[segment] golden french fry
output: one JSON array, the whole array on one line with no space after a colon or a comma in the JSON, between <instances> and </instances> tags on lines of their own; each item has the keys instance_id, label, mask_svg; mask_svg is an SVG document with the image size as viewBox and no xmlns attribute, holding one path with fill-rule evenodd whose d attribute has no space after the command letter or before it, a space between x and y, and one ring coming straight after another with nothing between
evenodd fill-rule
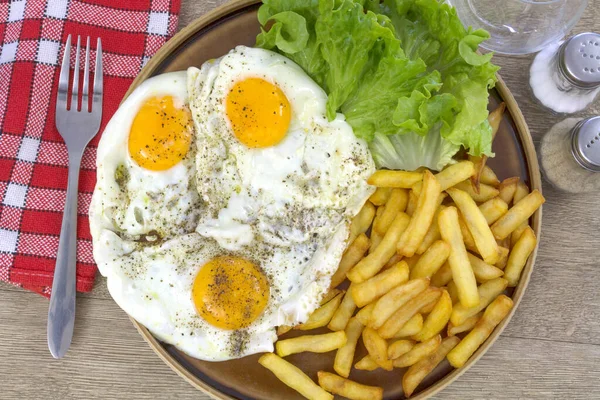
<instances>
[{"instance_id":1,"label":"golden french fry","mask_svg":"<svg viewBox=\"0 0 600 400\"><path fill-rule=\"evenodd\" d=\"M406 211L405 211L407 215L412 216L417 206L418 201L418 197L412 189L409 193L408 203L407 204Z\"/></svg>"},{"instance_id":2,"label":"golden french fry","mask_svg":"<svg viewBox=\"0 0 600 400\"><path fill-rule=\"evenodd\" d=\"M393 370L392 361L387 358L388 350L388 344L375 330L369 327L365 327L362 333L363 342L367 351L371 357L379 366L385 370L389 371Z\"/></svg>"},{"instance_id":3,"label":"golden french fry","mask_svg":"<svg viewBox=\"0 0 600 400\"><path fill-rule=\"evenodd\" d=\"M500 181L495 173L489 166L485 165L481 171L480 182L481 183L489 185L494 187L498 187L500 185Z\"/></svg>"},{"instance_id":4,"label":"golden french fry","mask_svg":"<svg viewBox=\"0 0 600 400\"><path fill-rule=\"evenodd\" d=\"M501 199L508 205L510 205L514 196L517 186L518 182L520 181L520 177L512 177L506 179L502 181L499 187L500 194L497 196Z\"/></svg>"},{"instance_id":5,"label":"golden french fry","mask_svg":"<svg viewBox=\"0 0 600 400\"><path fill-rule=\"evenodd\" d=\"M527 221L533 214L545 201L545 200L541 193L536 189L526 196L511 208L509 209L507 213L492 225L491 229L497 239L501 240L507 237L522 223Z\"/></svg>"},{"instance_id":6,"label":"golden french fry","mask_svg":"<svg viewBox=\"0 0 600 400\"><path fill-rule=\"evenodd\" d=\"M431 286L440 288L447 285L452 279L452 272L449 262L445 262L440 269L431 277Z\"/></svg>"},{"instance_id":7,"label":"golden french fry","mask_svg":"<svg viewBox=\"0 0 600 400\"><path fill-rule=\"evenodd\" d=\"M441 289L429 287L407 302L393 313L378 330L379 335L383 338L386 339L394 337L407 321L409 320L424 307L437 301L441 295Z\"/></svg>"},{"instance_id":8,"label":"golden french fry","mask_svg":"<svg viewBox=\"0 0 600 400\"><path fill-rule=\"evenodd\" d=\"M483 314L483 311L468 318L460 325L456 326L449 322L448 324L447 335L450 336L457 335L457 334L469 331L475 326Z\"/></svg>"},{"instance_id":9,"label":"golden french fry","mask_svg":"<svg viewBox=\"0 0 600 400\"><path fill-rule=\"evenodd\" d=\"M381 242L384 236L375 231L372 231L370 237L371 245L368 252L370 254L374 252Z\"/></svg>"},{"instance_id":10,"label":"golden french fry","mask_svg":"<svg viewBox=\"0 0 600 400\"><path fill-rule=\"evenodd\" d=\"M508 206L503 200L497 197L487 201L479 206L479 209L485 218L488 225L492 224L505 214L508 210Z\"/></svg>"},{"instance_id":11,"label":"golden french fry","mask_svg":"<svg viewBox=\"0 0 600 400\"><path fill-rule=\"evenodd\" d=\"M355 369L360 370L372 371L377 369L381 367L375 362L371 356L367 354L366 356L365 356L354 365Z\"/></svg>"},{"instance_id":12,"label":"golden french fry","mask_svg":"<svg viewBox=\"0 0 600 400\"><path fill-rule=\"evenodd\" d=\"M414 340L399 339L395 341L389 345L388 350L388 357L391 361L403 355L411 350L416 343Z\"/></svg>"},{"instance_id":13,"label":"golden french fry","mask_svg":"<svg viewBox=\"0 0 600 400\"><path fill-rule=\"evenodd\" d=\"M447 324L451 315L453 306L451 298L447 291L443 290L441 295L434 307L425 320L421 331L417 334L413 336L413 339L422 342L426 341L430 339L441 332Z\"/></svg>"},{"instance_id":14,"label":"golden french fry","mask_svg":"<svg viewBox=\"0 0 600 400\"><path fill-rule=\"evenodd\" d=\"M409 189L418 181L422 180L423 174L420 172L416 172L392 170L378 170L368 178L367 183L378 187L397 188L402 188Z\"/></svg>"},{"instance_id":15,"label":"golden french fry","mask_svg":"<svg viewBox=\"0 0 600 400\"><path fill-rule=\"evenodd\" d=\"M453 187L464 191L468 193L475 201L479 203L483 203L499 195L499 190L492 186L480 183L479 188L479 192L476 192L470 180L462 181Z\"/></svg>"},{"instance_id":16,"label":"golden french fry","mask_svg":"<svg viewBox=\"0 0 600 400\"><path fill-rule=\"evenodd\" d=\"M295 390L309 400L333 400L334 397L312 381L311 379L298 368L287 361L272 353L267 353L259 358L258 362L264 367L268 369L281 381L286 385Z\"/></svg>"},{"instance_id":17,"label":"golden french fry","mask_svg":"<svg viewBox=\"0 0 600 400\"><path fill-rule=\"evenodd\" d=\"M429 285L429 280L425 278L418 279L415 279L394 288L384 295L376 302L367 325L374 329L378 329L400 308L409 301L425 290Z\"/></svg>"},{"instance_id":18,"label":"golden french fry","mask_svg":"<svg viewBox=\"0 0 600 400\"><path fill-rule=\"evenodd\" d=\"M415 253L420 255L424 253L433 243L441 238L439 231L439 227L437 222L440 211L446 207L442 205L439 205L434 215L434 219L425 236L421 244Z\"/></svg>"},{"instance_id":19,"label":"golden french fry","mask_svg":"<svg viewBox=\"0 0 600 400\"><path fill-rule=\"evenodd\" d=\"M503 278L497 278L479 285L478 290L480 300L479 304L474 307L468 308L459 303L459 304L454 305L450 319L453 325L457 326L462 324L470 317L477 314L484 309L499 295L505 290L508 284L507 280Z\"/></svg>"},{"instance_id":20,"label":"golden french fry","mask_svg":"<svg viewBox=\"0 0 600 400\"><path fill-rule=\"evenodd\" d=\"M318 335L305 335L289 339L281 340L276 342L276 352L280 357L284 357L288 355L303 352L324 353L338 349L346 344L347 338L344 331L339 331Z\"/></svg>"},{"instance_id":21,"label":"golden french fry","mask_svg":"<svg viewBox=\"0 0 600 400\"><path fill-rule=\"evenodd\" d=\"M496 109L489 113L488 118L488 122L492 129L492 140L494 139L498 131L500 123L501 123L506 106L504 102L503 102L498 105Z\"/></svg>"},{"instance_id":22,"label":"golden french fry","mask_svg":"<svg viewBox=\"0 0 600 400\"><path fill-rule=\"evenodd\" d=\"M422 359L434 353L441 343L441 336L438 334L429 339L417 344L409 351L405 354L394 360L393 361L393 367L399 368L408 367L416 363Z\"/></svg>"},{"instance_id":23,"label":"golden french fry","mask_svg":"<svg viewBox=\"0 0 600 400\"><path fill-rule=\"evenodd\" d=\"M401 256L396 253L388 260L388 261L383 268L385 270L390 268L395 265L400 261L402 260L402 256Z\"/></svg>"},{"instance_id":24,"label":"golden french fry","mask_svg":"<svg viewBox=\"0 0 600 400\"><path fill-rule=\"evenodd\" d=\"M425 316L430 313L431 313L436 303L434 302L433 302L426 305L419 310L419 313Z\"/></svg>"},{"instance_id":25,"label":"golden french fry","mask_svg":"<svg viewBox=\"0 0 600 400\"><path fill-rule=\"evenodd\" d=\"M356 238L361 234L365 233L371 225L375 215L375 207L370 202L366 202L358 213L353 219L350 225L350 230L349 237L346 243L353 243Z\"/></svg>"},{"instance_id":26,"label":"golden french fry","mask_svg":"<svg viewBox=\"0 0 600 400\"><path fill-rule=\"evenodd\" d=\"M338 269L332 277L330 287L334 288L340 285L346 278L347 272L357 264L362 258L369 248L370 244L369 238L362 232L350 245L346 250L341 259Z\"/></svg>"},{"instance_id":27,"label":"golden french fry","mask_svg":"<svg viewBox=\"0 0 600 400\"><path fill-rule=\"evenodd\" d=\"M352 284L352 295L357 306L362 307L381 297L395 287L407 281L409 274L409 265L404 261L400 261L394 266L384 271L361 283Z\"/></svg>"},{"instance_id":28,"label":"golden french fry","mask_svg":"<svg viewBox=\"0 0 600 400\"><path fill-rule=\"evenodd\" d=\"M517 185L513 199L513 204L517 204L521 200L527 195L529 194L529 189L525 183L519 182ZM513 247L519 239L527 227L529 222L523 222L519 226L511 235L511 247Z\"/></svg>"},{"instance_id":29,"label":"golden french fry","mask_svg":"<svg viewBox=\"0 0 600 400\"><path fill-rule=\"evenodd\" d=\"M277 336L281 336L290 331L294 327L287 325L282 325L277 327L277 331L276 332Z\"/></svg>"},{"instance_id":30,"label":"golden french fry","mask_svg":"<svg viewBox=\"0 0 600 400\"><path fill-rule=\"evenodd\" d=\"M436 174L435 176L440 185L442 192L460 182L470 178L475 173L474 164L470 161L464 160L448 166L443 170ZM415 194L419 195L422 189L422 182L417 182L412 188Z\"/></svg>"},{"instance_id":31,"label":"golden french fry","mask_svg":"<svg viewBox=\"0 0 600 400\"><path fill-rule=\"evenodd\" d=\"M375 303L371 303L366 306L360 309L355 316L362 324L366 326L370 321L371 316L373 310L375 306Z\"/></svg>"},{"instance_id":32,"label":"golden french fry","mask_svg":"<svg viewBox=\"0 0 600 400\"><path fill-rule=\"evenodd\" d=\"M423 253L415 265L410 269L410 279L423 278L423 277L430 278L437 272L446 261L450 253L450 247L446 242L439 240L434 243L431 246L425 253Z\"/></svg>"},{"instance_id":33,"label":"golden french fry","mask_svg":"<svg viewBox=\"0 0 600 400\"><path fill-rule=\"evenodd\" d=\"M421 314L417 313L408 321L404 325L394 336L394 339L408 338L420 332L423 326L423 317Z\"/></svg>"},{"instance_id":34,"label":"golden french fry","mask_svg":"<svg viewBox=\"0 0 600 400\"><path fill-rule=\"evenodd\" d=\"M510 243L512 249L515 245L525 230L529 227L529 223L526 221L520 224L511 234L510 237Z\"/></svg>"},{"instance_id":35,"label":"golden french fry","mask_svg":"<svg viewBox=\"0 0 600 400\"><path fill-rule=\"evenodd\" d=\"M469 156L469 160L473 161L475 165L475 169L476 173L474 175L471 179L476 191L480 191L479 190L480 181L487 184L483 180L483 175L488 157L485 155L479 157L473 156ZM499 125L505 108L504 103L501 103L494 111L490 113L488 117L488 121L492 129L492 138L494 138L498 130Z\"/></svg>"},{"instance_id":36,"label":"golden french fry","mask_svg":"<svg viewBox=\"0 0 600 400\"><path fill-rule=\"evenodd\" d=\"M336 354L333 369L341 376L348 377L351 369L357 344L358 341L362 333L364 326L357 318L351 318L346 326L345 330L347 341L345 345L339 348Z\"/></svg>"},{"instance_id":37,"label":"golden french fry","mask_svg":"<svg viewBox=\"0 0 600 400\"><path fill-rule=\"evenodd\" d=\"M508 287L514 287L518 284L523 269L529 257L535 248L537 243L537 239L533 230L528 226L519 239L510 253L504 272L504 277L508 282Z\"/></svg>"},{"instance_id":38,"label":"golden french fry","mask_svg":"<svg viewBox=\"0 0 600 400\"><path fill-rule=\"evenodd\" d=\"M378 187L374 193L369 197L369 200L373 205L378 206L384 205L387 201L391 194L392 188L386 187Z\"/></svg>"},{"instance_id":39,"label":"golden french fry","mask_svg":"<svg viewBox=\"0 0 600 400\"><path fill-rule=\"evenodd\" d=\"M305 330L309 330L314 329L325 326L329 323L340 304L342 300L344 293L339 293L332 299L317 309L311 314L309 318L305 323L297 325L294 329Z\"/></svg>"},{"instance_id":40,"label":"golden french fry","mask_svg":"<svg viewBox=\"0 0 600 400\"><path fill-rule=\"evenodd\" d=\"M332 288L327 292L321 300L320 302L320 306L322 306L324 305L334 298L340 293L343 291L337 288Z\"/></svg>"},{"instance_id":41,"label":"golden french fry","mask_svg":"<svg viewBox=\"0 0 600 400\"><path fill-rule=\"evenodd\" d=\"M502 270L505 268L508 258L510 250L507 248L499 245L499 249L500 257L498 261L495 265L498 268Z\"/></svg>"},{"instance_id":42,"label":"golden french fry","mask_svg":"<svg viewBox=\"0 0 600 400\"><path fill-rule=\"evenodd\" d=\"M352 295L353 287L351 284L338 307L335 311L327 327L333 331L337 331L344 330L348 322L354 313L356 306Z\"/></svg>"},{"instance_id":43,"label":"golden french fry","mask_svg":"<svg viewBox=\"0 0 600 400\"><path fill-rule=\"evenodd\" d=\"M320 386L327 391L344 397L353 400L379 400L383 399L383 388L379 387L363 385L328 372L320 371L318 373L318 381Z\"/></svg>"},{"instance_id":44,"label":"golden french fry","mask_svg":"<svg viewBox=\"0 0 600 400\"><path fill-rule=\"evenodd\" d=\"M375 251L364 258L360 261L347 273L347 277L353 282L358 283L362 282L370 278L379 272L388 260L393 256L396 251L396 244L402 234L409 225L410 218L407 214L400 212L396 217L386 233L383 239Z\"/></svg>"},{"instance_id":45,"label":"golden french fry","mask_svg":"<svg viewBox=\"0 0 600 400\"><path fill-rule=\"evenodd\" d=\"M416 208L411 218L408 226L401 236L397 246L398 253L408 257L412 257L423 240L429 228L432 223L435 212L438 206L438 201L440 194L440 186L435 177L429 171L425 171L423 175L423 189L419 197Z\"/></svg>"},{"instance_id":46,"label":"golden french fry","mask_svg":"<svg viewBox=\"0 0 600 400\"><path fill-rule=\"evenodd\" d=\"M455 188L451 188L446 191L452 198L460 211L467 226L472 235L479 253L488 264L495 264L499 258L499 254L498 245L485 217L473 199L465 192Z\"/></svg>"},{"instance_id":47,"label":"golden french fry","mask_svg":"<svg viewBox=\"0 0 600 400\"><path fill-rule=\"evenodd\" d=\"M379 217L373 222L373 230L383 236L387 231L395 218L399 212L404 212L408 202L408 191L404 189L393 189L384 209Z\"/></svg>"},{"instance_id":48,"label":"golden french fry","mask_svg":"<svg viewBox=\"0 0 600 400\"><path fill-rule=\"evenodd\" d=\"M475 252L479 252L476 246L475 241L461 213L458 213L459 225L464 244L467 249Z\"/></svg>"},{"instance_id":49,"label":"golden french fry","mask_svg":"<svg viewBox=\"0 0 600 400\"><path fill-rule=\"evenodd\" d=\"M488 306L483 315L472 330L467 334L461 342L448 353L447 357L450 364L456 368L462 367L479 347L489 336L495 328L509 313L513 306L513 301L508 297L504 295L500 295Z\"/></svg>"},{"instance_id":50,"label":"golden french fry","mask_svg":"<svg viewBox=\"0 0 600 400\"><path fill-rule=\"evenodd\" d=\"M458 290L455 283L453 281L449 281L447 285L447 290L450 297L453 305L458 303L459 301L458 294Z\"/></svg>"},{"instance_id":51,"label":"golden french fry","mask_svg":"<svg viewBox=\"0 0 600 400\"><path fill-rule=\"evenodd\" d=\"M468 252L468 257L476 279L478 283L482 283L502 276L504 273L502 270L496 267L485 262L478 257Z\"/></svg>"},{"instance_id":52,"label":"golden french fry","mask_svg":"<svg viewBox=\"0 0 600 400\"><path fill-rule=\"evenodd\" d=\"M476 306L479 302L479 295L477 289L477 285L474 274L469 261L461 233L458 218L458 213L456 207L448 207L441 212L439 216L438 221L442 238L449 244L451 249L448 261L452 271L452 278L458 289L460 302L463 306L468 307Z\"/></svg>"},{"instance_id":53,"label":"golden french fry","mask_svg":"<svg viewBox=\"0 0 600 400\"><path fill-rule=\"evenodd\" d=\"M406 398L410 397L418 386L429 373L435 369L435 368L460 341L459 337L453 336L444 339L434 353L414 364L405 372L402 378L402 385Z\"/></svg>"},{"instance_id":54,"label":"golden french fry","mask_svg":"<svg viewBox=\"0 0 600 400\"><path fill-rule=\"evenodd\" d=\"M416 254L412 256L404 259L404 260L408 265L410 270L411 269L419 262L420 256Z\"/></svg>"}]
</instances>

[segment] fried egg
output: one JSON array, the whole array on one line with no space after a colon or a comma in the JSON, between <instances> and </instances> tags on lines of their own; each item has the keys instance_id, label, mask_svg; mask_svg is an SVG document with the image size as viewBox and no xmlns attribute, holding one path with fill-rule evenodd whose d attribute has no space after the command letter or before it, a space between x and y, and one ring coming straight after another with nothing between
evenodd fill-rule
<instances>
[{"instance_id":1,"label":"fried egg","mask_svg":"<svg viewBox=\"0 0 600 400\"><path fill-rule=\"evenodd\" d=\"M154 240L161 238L169 238L194 231L201 206L199 196L195 186L195 147L191 116L189 112L185 73L178 72L160 75L149 79L140 85L121 105L105 128L97 152L97 182L90 210L90 216L96 229L104 228L118 231L131 238Z\"/></svg>"},{"instance_id":2,"label":"fried egg","mask_svg":"<svg viewBox=\"0 0 600 400\"><path fill-rule=\"evenodd\" d=\"M107 277L108 289L118 305L161 340L198 359L220 361L273 350L277 326L305 323L327 291L346 246L350 221L374 190L365 180L376 170L366 144L355 136L341 113L331 122L325 116L326 94L293 61L266 50L238 47L225 56L183 73L167 74L151 78L133 92L107 126L98 154L98 182L90 212L95 258L101 273ZM153 148L155 138L147 134L133 135L138 113L146 112L139 122L153 127L164 106L170 109L157 125L173 120L180 122L164 129L170 133ZM136 220L136 210L149 198L148 212ZM189 147L179 140L187 137L178 127L188 127ZM152 191L159 190L165 197L153 201ZM163 102L166 96L173 98L172 106ZM119 171L128 171L124 184Z\"/></svg>"}]
</instances>

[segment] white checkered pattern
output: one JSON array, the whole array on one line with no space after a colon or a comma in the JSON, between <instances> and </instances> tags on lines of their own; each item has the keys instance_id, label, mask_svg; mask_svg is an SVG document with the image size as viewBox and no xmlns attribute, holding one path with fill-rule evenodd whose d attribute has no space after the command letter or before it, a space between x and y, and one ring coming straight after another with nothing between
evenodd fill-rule
<instances>
[{"instance_id":1,"label":"white checkered pattern","mask_svg":"<svg viewBox=\"0 0 600 400\"><path fill-rule=\"evenodd\" d=\"M0 229L0 252L15 252L18 238L18 232L14 231L4 230L6 229Z\"/></svg>"},{"instance_id":2,"label":"white checkered pattern","mask_svg":"<svg viewBox=\"0 0 600 400\"><path fill-rule=\"evenodd\" d=\"M24 137L21 144L17 158L23 161L34 162L36 159L40 142L40 140L26 137Z\"/></svg>"},{"instance_id":3,"label":"white checkered pattern","mask_svg":"<svg viewBox=\"0 0 600 400\"><path fill-rule=\"evenodd\" d=\"M27 186L17 184L13 183L9 183L4 199L3 204L6 205L16 207L23 207L25 202L25 198L27 191Z\"/></svg>"}]
</instances>

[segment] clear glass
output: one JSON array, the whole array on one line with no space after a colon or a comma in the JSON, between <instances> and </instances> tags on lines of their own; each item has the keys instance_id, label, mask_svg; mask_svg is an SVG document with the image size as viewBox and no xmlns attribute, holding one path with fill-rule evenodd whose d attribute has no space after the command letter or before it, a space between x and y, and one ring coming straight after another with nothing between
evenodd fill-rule
<instances>
[{"instance_id":1,"label":"clear glass","mask_svg":"<svg viewBox=\"0 0 600 400\"><path fill-rule=\"evenodd\" d=\"M580 19L589 0L548 0L544 1L536 0L447 0L447 2L456 8L459 17L465 26L471 26L476 29L481 28L487 30L492 37L483 43L481 47L500 53L517 55L538 52L547 45L563 38Z\"/></svg>"}]
</instances>

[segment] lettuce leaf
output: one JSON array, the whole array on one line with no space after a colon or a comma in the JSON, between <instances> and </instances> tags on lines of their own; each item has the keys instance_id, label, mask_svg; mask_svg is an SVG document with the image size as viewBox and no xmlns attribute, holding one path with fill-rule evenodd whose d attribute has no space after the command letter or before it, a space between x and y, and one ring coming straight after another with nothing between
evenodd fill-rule
<instances>
[{"instance_id":1,"label":"lettuce leaf","mask_svg":"<svg viewBox=\"0 0 600 400\"><path fill-rule=\"evenodd\" d=\"M328 94L327 115L332 120L337 112L343 112L356 135L370 142L371 151L378 166L397 169L414 169L422 165L437 170L452 161L452 156L463 146L473 155L491 154L491 132L487 119L488 88L494 85L497 67L490 63L491 55L481 55L476 52L479 43L489 37L485 31L472 31L464 28L452 8L435 0L342 0L264 0L258 15L262 28L257 38L257 46L280 52L300 65Z\"/></svg>"}]
</instances>

